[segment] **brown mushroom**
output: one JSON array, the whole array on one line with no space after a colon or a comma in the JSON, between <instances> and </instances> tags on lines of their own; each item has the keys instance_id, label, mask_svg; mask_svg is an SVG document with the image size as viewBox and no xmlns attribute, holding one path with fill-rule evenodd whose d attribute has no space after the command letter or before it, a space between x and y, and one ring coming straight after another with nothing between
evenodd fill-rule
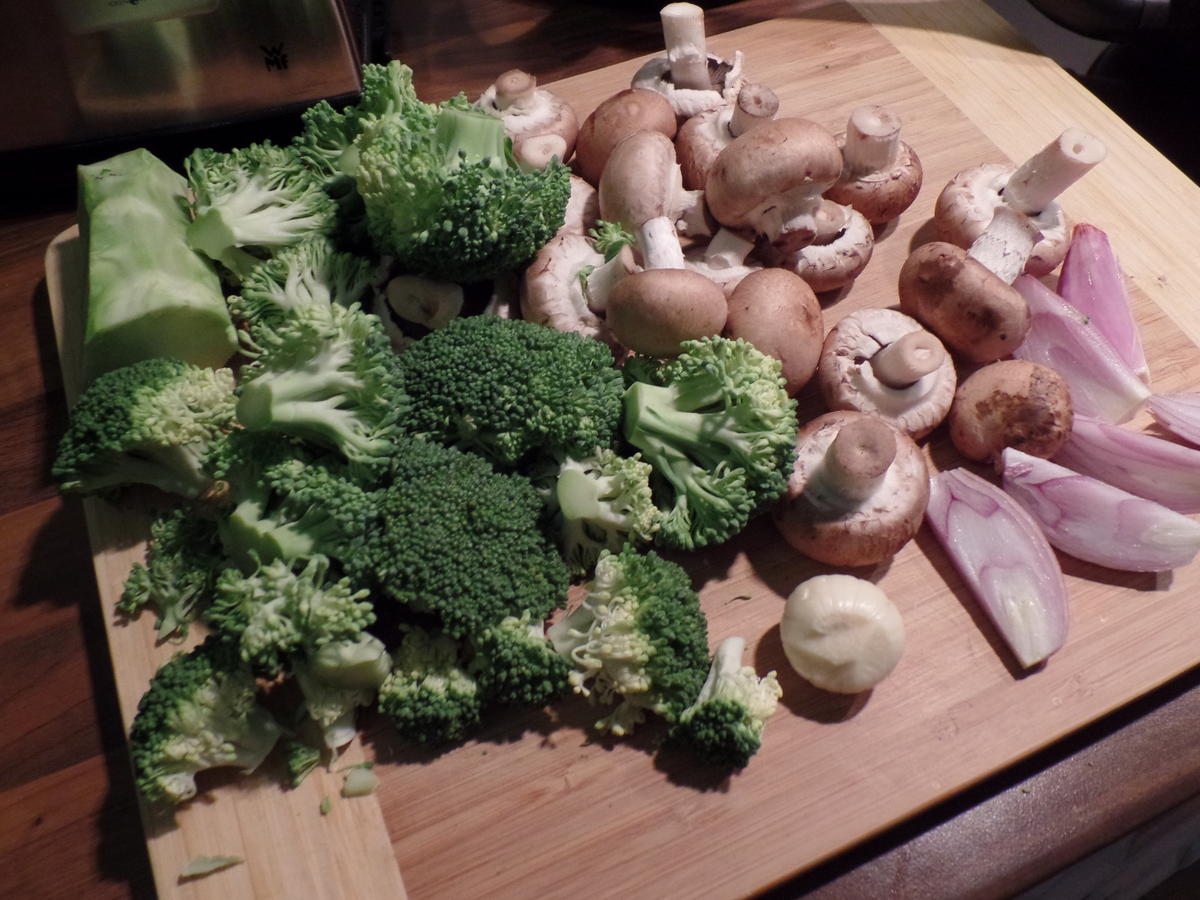
<instances>
[{"instance_id":1,"label":"brown mushroom","mask_svg":"<svg viewBox=\"0 0 1200 900\"><path fill-rule=\"evenodd\" d=\"M859 309L846 315L826 334L817 371L818 382L825 402L833 410L850 409L877 416L919 441L944 420L951 406L958 380L952 359L936 336L922 328L919 322L896 309Z\"/></svg>"},{"instance_id":2,"label":"brown mushroom","mask_svg":"<svg viewBox=\"0 0 1200 900\"><path fill-rule=\"evenodd\" d=\"M1019 167L1010 164L988 163L961 171L944 187L935 204L934 223L939 239L965 248L970 246L991 222L996 208L1002 204L1031 219L1035 228L1041 234L1024 269L1027 274L1038 276L1046 275L1060 264L1069 246L1072 223L1055 200L1058 196L1104 158L1106 150L1102 142L1077 128L1070 128Z\"/></svg>"},{"instance_id":3,"label":"brown mushroom","mask_svg":"<svg viewBox=\"0 0 1200 900\"><path fill-rule=\"evenodd\" d=\"M552 135L560 140L561 152L555 155L565 163L573 150L579 129L578 117L570 104L553 92L537 86L536 77L519 69L505 71L482 94L475 104L500 116L504 124L505 132L512 138L514 154L520 159L527 157L521 148L526 141Z\"/></svg>"},{"instance_id":4,"label":"brown mushroom","mask_svg":"<svg viewBox=\"0 0 1200 900\"><path fill-rule=\"evenodd\" d=\"M706 201L714 218L725 227L749 229L762 236L782 253L789 253L811 243L818 231L816 218L822 203L821 194L838 179L842 165L841 154L831 133L815 122L797 118L781 118L768 121L736 138L720 153L709 174L705 190Z\"/></svg>"},{"instance_id":5,"label":"brown mushroom","mask_svg":"<svg viewBox=\"0 0 1200 900\"><path fill-rule=\"evenodd\" d=\"M676 356L682 341L720 334L726 322L728 307L723 290L701 274L686 269L648 269L625 276L617 283L609 295L606 313L607 325L619 342L634 352L656 357Z\"/></svg>"},{"instance_id":6,"label":"brown mushroom","mask_svg":"<svg viewBox=\"0 0 1200 900\"><path fill-rule=\"evenodd\" d=\"M726 337L744 339L760 351L780 360L787 393L794 396L811 378L817 366L824 331L821 308L813 291L804 280L784 269L765 268L754 271L742 278L730 296L724 332Z\"/></svg>"},{"instance_id":7,"label":"brown mushroom","mask_svg":"<svg viewBox=\"0 0 1200 900\"><path fill-rule=\"evenodd\" d=\"M869 105L854 109L849 118L846 131L836 137L843 154L843 170L838 180L825 194L826 198L836 203L853 207L873 225L883 224L897 217L913 203L922 185L923 171L920 159L910 145L900 139L901 120L897 114L883 106Z\"/></svg>"},{"instance_id":8,"label":"brown mushroom","mask_svg":"<svg viewBox=\"0 0 1200 900\"><path fill-rule=\"evenodd\" d=\"M987 363L1009 356L1024 339L1030 324L1029 305L1016 290L960 247L946 242L932 242L915 248L900 270L898 289L901 310L924 324L955 352L970 362Z\"/></svg>"},{"instance_id":9,"label":"brown mushroom","mask_svg":"<svg viewBox=\"0 0 1200 900\"><path fill-rule=\"evenodd\" d=\"M720 152L734 139L752 128L774 118L779 108L779 100L773 91L764 85L747 83L742 86L734 102L689 118L680 127L675 139L676 149L685 188L693 190L703 190L710 170Z\"/></svg>"},{"instance_id":10,"label":"brown mushroom","mask_svg":"<svg viewBox=\"0 0 1200 900\"><path fill-rule=\"evenodd\" d=\"M1012 447L1033 456L1048 458L1056 453L1070 436L1073 423L1073 413L1069 387L1059 373L1045 365L1023 360L1003 360L980 368L964 380L957 390L948 418L950 437L955 447L967 458L977 461L994 461L1005 447Z\"/></svg>"},{"instance_id":11,"label":"brown mushroom","mask_svg":"<svg viewBox=\"0 0 1200 900\"><path fill-rule=\"evenodd\" d=\"M603 256L595 250L584 234L561 232L544 245L523 273L520 289L521 318L562 331L573 332L598 339L617 349L619 343L612 335L602 315L609 293L622 276L633 270L633 261L628 251L618 255L611 264L606 264ZM579 277L589 267L593 275L597 272L608 272L602 286L596 279Z\"/></svg>"},{"instance_id":12,"label":"brown mushroom","mask_svg":"<svg viewBox=\"0 0 1200 900\"><path fill-rule=\"evenodd\" d=\"M817 417L801 428L796 441L797 454L786 493L775 510L774 521L787 543L819 562L837 566L866 566L886 561L901 549L918 532L929 496L929 474L922 451L910 438L879 418L854 411L836 411Z\"/></svg>"},{"instance_id":13,"label":"brown mushroom","mask_svg":"<svg viewBox=\"0 0 1200 900\"><path fill-rule=\"evenodd\" d=\"M818 228L816 236L812 242L784 258L782 264L805 280L818 293L840 289L852 283L866 267L873 253L874 245L874 232L866 217L854 208L837 204L825 198L818 213Z\"/></svg>"},{"instance_id":14,"label":"brown mushroom","mask_svg":"<svg viewBox=\"0 0 1200 900\"><path fill-rule=\"evenodd\" d=\"M579 175L593 185L597 186L611 150L624 138L639 130L659 131L673 140L678 126L671 104L660 94L651 90L634 88L620 91L601 102L585 119L580 128L576 143L573 163Z\"/></svg>"},{"instance_id":15,"label":"brown mushroom","mask_svg":"<svg viewBox=\"0 0 1200 900\"><path fill-rule=\"evenodd\" d=\"M598 191L587 181L575 174L570 174L570 193L562 224L559 229L559 233L567 232L585 234L595 226L600 217L599 212Z\"/></svg>"}]
</instances>

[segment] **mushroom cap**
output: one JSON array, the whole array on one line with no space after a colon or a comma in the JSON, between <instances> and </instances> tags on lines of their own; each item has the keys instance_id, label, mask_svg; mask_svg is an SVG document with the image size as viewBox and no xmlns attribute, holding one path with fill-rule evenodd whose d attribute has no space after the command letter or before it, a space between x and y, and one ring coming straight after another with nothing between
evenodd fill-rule
<instances>
[{"instance_id":1,"label":"mushroom cap","mask_svg":"<svg viewBox=\"0 0 1200 900\"><path fill-rule=\"evenodd\" d=\"M899 273L898 290L901 310L922 322L948 346L965 359L977 363L988 363L1008 356L1023 342L1031 321L1028 304L1016 290L956 245L937 241L918 246L908 257Z\"/></svg>"},{"instance_id":2,"label":"mushroom cap","mask_svg":"<svg viewBox=\"0 0 1200 900\"><path fill-rule=\"evenodd\" d=\"M856 411L834 411L815 418L801 428L796 441L797 455L785 495L776 508L773 520L788 544L817 561L833 566L861 566L878 564L894 556L919 530L929 496L929 473L922 451L909 437L879 419ZM826 456L842 428L868 419L883 426L894 438L894 456L871 493L861 501L843 500L830 484ZM876 429L862 429L873 437L881 433ZM878 448L866 448L869 455L878 455Z\"/></svg>"},{"instance_id":3,"label":"mushroom cap","mask_svg":"<svg viewBox=\"0 0 1200 900\"><path fill-rule=\"evenodd\" d=\"M907 142L898 141L895 160L889 169L852 177L844 173L834 185L824 192L824 196L835 203L851 206L863 215L873 225L883 224L896 218L915 201L923 182L923 167L917 154ZM847 135L843 132L835 136L839 148L844 146Z\"/></svg>"},{"instance_id":4,"label":"mushroom cap","mask_svg":"<svg viewBox=\"0 0 1200 900\"><path fill-rule=\"evenodd\" d=\"M521 318L561 331L576 333L603 341L616 351L621 347L603 319L589 308L578 274L583 267L604 264L604 258L581 233L560 232L541 248L523 274L520 289Z\"/></svg>"},{"instance_id":5,"label":"mushroom cap","mask_svg":"<svg viewBox=\"0 0 1200 900\"><path fill-rule=\"evenodd\" d=\"M626 347L635 352L654 357L677 356L682 341L720 334L727 318L728 304L720 287L697 272L686 269L648 269L625 276L615 286L609 296L606 312L606 321L614 336Z\"/></svg>"},{"instance_id":6,"label":"mushroom cap","mask_svg":"<svg viewBox=\"0 0 1200 900\"><path fill-rule=\"evenodd\" d=\"M549 134L559 135L565 143L565 150L561 159L566 162L574 148L580 125L575 110L567 101L553 92L543 88L535 88L529 101L509 105L502 109L497 102L497 85L493 83L486 88L477 101L478 105L499 115L503 122L505 131L512 139L515 151L526 140Z\"/></svg>"},{"instance_id":7,"label":"mushroom cap","mask_svg":"<svg viewBox=\"0 0 1200 900\"><path fill-rule=\"evenodd\" d=\"M671 79L671 62L666 55L655 56L647 61L634 73L630 83L633 88L655 91L666 99L680 123L694 116L731 103L736 96L744 80L743 71L744 54L740 51L735 51L733 58L727 61L711 53L707 54L709 78L713 86L711 90L684 89L675 87Z\"/></svg>"},{"instance_id":8,"label":"mushroom cap","mask_svg":"<svg viewBox=\"0 0 1200 900\"><path fill-rule=\"evenodd\" d=\"M844 206L846 221L844 226L833 239L825 243L815 242L801 248L786 258L786 266L806 281L817 293L839 289L853 282L868 264L872 255L874 246L874 232L869 221L862 213L850 206Z\"/></svg>"},{"instance_id":9,"label":"mushroom cap","mask_svg":"<svg viewBox=\"0 0 1200 900\"><path fill-rule=\"evenodd\" d=\"M595 187L574 173L570 174L570 193L562 225L558 231L585 234L596 225L596 221L600 218L598 192Z\"/></svg>"},{"instance_id":10,"label":"mushroom cap","mask_svg":"<svg viewBox=\"0 0 1200 900\"><path fill-rule=\"evenodd\" d=\"M1073 409L1068 385L1059 373L1047 366L1024 360L1003 360L980 368L965 379L957 390L948 420L950 437L956 448L967 458L981 462L995 459L1006 446L1035 456L1048 458L1054 455L1070 436L1073 423Z\"/></svg>"},{"instance_id":11,"label":"mushroom cap","mask_svg":"<svg viewBox=\"0 0 1200 900\"><path fill-rule=\"evenodd\" d=\"M842 170L842 157L832 133L817 123L806 119L785 117L767 121L737 137L722 150L709 173L705 188L706 200L714 218L727 227L755 227L764 206L774 205L783 194L798 190L818 196L836 181Z\"/></svg>"},{"instance_id":12,"label":"mushroom cap","mask_svg":"<svg viewBox=\"0 0 1200 900\"><path fill-rule=\"evenodd\" d=\"M824 329L821 307L813 291L804 280L787 270L778 268L763 268L755 270L743 277L729 296L728 315L724 330L726 337L747 339L756 349L780 360L787 393L794 396L811 378L817 367Z\"/></svg>"},{"instance_id":13,"label":"mushroom cap","mask_svg":"<svg viewBox=\"0 0 1200 900\"><path fill-rule=\"evenodd\" d=\"M657 131L641 130L626 136L612 150L599 181L599 212L604 221L617 222L632 231L651 219L666 216L674 218L683 190L679 169L676 163L674 144L670 138Z\"/></svg>"},{"instance_id":14,"label":"mushroom cap","mask_svg":"<svg viewBox=\"0 0 1200 900\"><path fill-rule=\"evenodd\" d=\"M1011 164L989 163L959 171L943 189L935 202L934 223L938 239L967 249L992 221L995 208L1003 203L1002 190L1017 167ZM1031 219L1041 234L1024 269L1025 273L1038 277L1048 274L1060 264L1069 246L1073 223L1057 203L1052 203Z\"/></svg>"},{"instance_id":15,"label":"mushroom cap","mask_svg":"<svg viewBox=\"0 0 1200 900\"><path fill-rule=\"evenodd\" d=\"M920 440L944 420L950 409L957 383L956 369L950 356L947 352L938 367L905 387L894 387L879 379L871 362L878 352L908 334L925 332L918 321L895 309L873 308L857 310L846 315L826 334L817 371L818 383L827 406L833 410L853 410L878 416L916 440ZM925 331L935 342L937 337Z\"/></svg>"},{"instance_id":16,"label":"mushroom cap","mask_svg":"<svg viewBox=\"0 0 1200 900\"><path fill-rule=\"evenodd\" d=\"M621 140L636 131L643 130L658 131L673 139L679 128L674 111L664 96L656 91L637 88L623 90L605 99L586 117L580 128L575 147L574 164L580 176L594 185L598 183L610 153Z\"/></svg>"},{"instance_id":17,"label":"mushroom cap","mask_svg":"<svg viewBox=\"0 0 1200 900\"><path fill-rule=\"evenodd\" d=\"M729 129L729 123L732 116L732 107L725 105L688 118L680 127L675 139L676 154L681 169L684 187L689 190L704 190L708 174L721 151L734 139Z\"/></svg>"}]
</instances>

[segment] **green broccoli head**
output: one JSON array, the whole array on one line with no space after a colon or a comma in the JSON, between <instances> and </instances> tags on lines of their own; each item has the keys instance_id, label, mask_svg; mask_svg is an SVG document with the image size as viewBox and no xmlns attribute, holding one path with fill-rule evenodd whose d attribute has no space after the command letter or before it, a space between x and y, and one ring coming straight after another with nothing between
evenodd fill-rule
<instances>
[{"instance_id":1,"label":"green broccoli head","mask_svg":"<svg viewBox=\"0 0 1200 900\"><path fill-rule=\"evenodd\" d=\"M496 472L482 457L408 437L398 445L387 485L371 494L375 517L359 551L345 561L351 575L364 584L374 584L386 597L409 608L438 615L445 631L456 639L478 634L506 617L528 612L532 620L540 620L565 601L569 578L564 563L541 528L542 500L527 478Z\"/></svg>"},{"instance_id":2,"label":"green broccoli head","mask_svg":"<svg viewBox=\"0 0 1200 900\"><path fill-rule=\"evenodd\" d=\"M346 307L364 300L372 286L373 266L370 260L352 253L337 250L332 241L324 235L318 235L281 250L276 255L255 265L241 282L239 295L229 297L230 311L254 333L260 324L278 325L287 311L302 306L335 304Z\"/></svg>"},{"instance_id":3,"label":"green broccoli head","mask_svg":"<svg viewBox=\"0 0 1200 900\"><path fill-rule=\"evenodd\" d=\"M658 538L666 545L688 550L722 542L740 531L751 516L764 510L785 491L787 477L792 467L797 424L794 400L786 394L779 361L759 351L746 341L713 336L683 343L681 355L656 367L645 362L626 367L626 377L632 379L624 398L624 435L653 467L663 518Z\"/></svg>"},{"instance_id":4,"label":"green broccoli head","mask_svg":"<svg viewBox=\"0 0 1200 900\"><path fill-rule=\"evenodd\" d=\"M255 332L255 358L240 371L236 412L238 420L247 430L281 432L340 452L348 461L367 465L384 463L391 454L408 407L402 370L378 317L362 311L356 303L346 307L326 303L299 306L287 311L275 326L261 325Z\"/></svg>"},{"instance_id":5,"label":"green broccoli head","mask_svg":"<svg viewBox=\"0 0 1200 900\"><path fill-rule=\"evenodd\" d=\"M574 691L604 705L621 700L612 713L595 724L597 728L619 735L629 734L649 710L673 722L696 699L708 671L707 621L684 569L652 552L641 554L628 546L618 554L602 551L583 603L547 631L555 649L571 663L570 681Z\"/></svg>"},{"instance_id":6,"label":"green broccoli head","mask_svg":"<svg viewBox=\"0 0 1200 900\"><path fill-rule=\"evenodd\" d=\"M469 670L479 683L481 691L489 700L497 703L540 706L550 702L568 690L569 667L565 659L557 653L547 638L541 620L531 621L529 613L518 616L509 616L472 638L471 643L474 652Z\"/></svg>"},{"instance_id":7,"label":"green broccoli head","mask_svg":"<svg viewBox=\"0 0 1200 900\"><path fill-rule=\"evenodd\" d=\"M180 506L160 514L151 522L145 562L133 564L116 609L123 615L133 617L143 608L153 605L158 614L156 625L159 640L186 636L189 624L203 612L214 596L218 576L227 563L217 530L215 519L205 511L189 506Z\"/></svg>"},{"instance_id":8,"label":"green broccoli head","mask_svg":"<svg viewBox=\"0 0 1200 900\"><path fill-rule=\"evenodd\" d=\"M599 449L583 459L567 458L559 468L551 503L554 519L559 528L560 550L573 574L582 575L590 574L602 550L618 552L628 543L635 544L651 540L659 528L660 512L654 504L650 484L651 466L642 461L639 454L624 458L610 449Z\"/></svg>"},{"instance_id":9,"label":"green broccoli head","mask_svg":"<svg viewBox=\"0 0 1200 900\"><path fill-rule=\"evenodd\" d=\"M380 711L389 718L403 739L417 743L438 744L460 741L478 727L484 700L476 679L468 673L461 659L462 649L458 641L440 632L412 626L407 629L392 657L392 670L379 690L378 701Z\"/></svg>"},{"instance_id":10,"label":"green broccoli head","mask_svg":"<svg viewBox=\"0 0 1200 900\"><path fill-rule=\"evenodd\" d=\"M525 321L483 315L459 318L421 338L400 356L406 388L414 404L408 421L410 430L447 444L483 454L498 465L509 468L538 457L583 457L614 443L620 419L623 383L608 347L601 342Z\"/></svg>"},{"instance_id":11,"label":"green broccoli head","mask_svg":"<svg viewBox=\"0 0 1200 900\"><path fill-rule=\"evenodd\" d=\"M179 804L195 796L197 789L195 777L201 771L221 767L234 767L248 771L257 768L281 736L280 726L257 701L255 677L239 660L235 647L211 637L187 654L178 654L157 671L139 704L130 732L130 746L138 791L151 803Z\"/></svg>"},{"instance_id":12,"label":"green broccoli head","mask_svg":"<svg viewBox=\"0 0 1200 900\"><path fill-rule=\"evenodd\" d=\"M702 761L720 767L738 769L745 767L760 747L766 722L774 712L783 692L773 671L760 679L752 667L741 665L746 641L738 636L722 641L715 653L709 673L695 702L683 712L668 733L668 741L688 748Z\"/></svg>"},{"instance_id":13,"label":"green broccoli head","mask_svg":"<svg viewBox=\"0 0 1200 900\"><path fill-rule=\"evenodd\" d=\"M540 171L522 172L513 159L502 120L459 99L440 105L431 128L426 105L404 102L367 125L358 140L359 159L355 177L365 205L367 229L378 251L395 257L405 271L435 279L462 283L487 280L523 268L562 225L570 192L569 169L556 159Z\"/></svg>"},{"instance_id":14,"label":"green broccoli head","mask_svg":"<svg viewBox=\"0 0 1200 900\"><path fill-rule=\"evenodd\" d=\"M233 371L205 368L176 359L152 358L106 372L91 382L78 399L52 465L52 476L62 490L87 494L112 493L132 484L145 484L188 498L198 497L210 487L209 457L215 443L233 425L235 406Z\"/></svg>"},{"instance_id":15,"label":"green broccoli head","mask_svg":"<svg viewBox=\"0 0 1200 900\"><path fill-rule=\"evenodd\" d=\"M195 249L226 266L239 279L247 275L259 258L316 234L329 234L336 222L336 204L324 189L321 180L306 166L294 149L263 142L223 153L198 147L185 159L185 169L193 195L196 214L187 231L188 242Z\"/></svg>"}]
</instances>

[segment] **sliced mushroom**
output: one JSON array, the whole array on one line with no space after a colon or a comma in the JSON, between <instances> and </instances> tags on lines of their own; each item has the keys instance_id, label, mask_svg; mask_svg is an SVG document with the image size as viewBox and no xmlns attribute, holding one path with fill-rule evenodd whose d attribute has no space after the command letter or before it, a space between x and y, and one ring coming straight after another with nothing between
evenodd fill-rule
<instances>
[{"instance_id":1,"label":"sliced mushroom","mask_svg":"<svg viewBox=\"0 0 1200 900\"><path fill-rule=\"evenodd\" d=\"M627 276L619 281L610 294L606 314L607 325L620 343L634 352L656 357L678 355L680 342L722 333L727 318L728 304L720 287L696 272L685 269L647 269Z\"/></svg>"},{"instance_id":2,"label":"sliced mushroom","mask_svg":"<svg viewBox=\"0 0 1200 900\"><path fill-rule=\"evenodd\" d=\"M779 100L773 91L764 85L747 83L742 86L734 102L691 117L681 125L675 139L677 154L682 172L684 188L703 191L710 170L720 152L734 139L752 128L774 118L779 108Z\"/></svg>"},{"instance_id":3,"label":"sliced mushroom","mask_svg":"<svg viewBox=\"0 0 1200 900\"><path fill-rule=\"evenodd\" d=\"M958 389L948 419L950 437L956 448L967 458L981 462L995 460L1006 446L1034 456L1051 458L1070 437L1073 423L1073 410L1068 386L1062 376L1047 366L1023 360L1003 360L980 368L965 379Z\"/></svg>"},{"instance_id":4,"label":"sliced mushroom","mask_svg":"<svg viewBox=\"0 0 1200 900\"><path fill-rule=\"evenodd\" d=\"M659 131L672 140L676 136L678 125L674 111L663 95L651 90L635 88L620 91L601 102L585 119L578 134L573 162L578 174L591 184L597 186L611 150L624 138L639 130Z\"/></svg>"},{"instance_id":5,"label":"sliced mushroom","mask_svg":"<svg viewBox=\"0 0 1200 900\"><path fill-rule=\"evenodd\" d=\"M878 416L916 440L923 438L946 418L953 401L957 378L953 361L937 337L923 328L915 319L895 309L859 309L846 315L826 334L817 371L818 382L825 402L833 410L853 410Z\"/></svg>"},{"instance_id":6,"label":"sliced mushroom","mask_svg":"<svg viewBox=\"0 0 1200 900\"><path fill-rule=\"evenodd\" d=\"M821 308L815 294L805 281L787 270L776 268L763 268L755 271L742 278L729 297L727 319L724 330L726 337L744 339L760 351L780 360L787 393L794 395L810 380L817 366L824 332Z\"/></svg>"},{"instance_id":7,"label":"sliced mushroom","mask_svg":"<svg viewBox=\"0 0 1200 900\"><path fill-rule=\"evenodd\" d=\"M527 142L540 142L543 148L536 155L543 160L543 165L554 155L566 163L574 147L580 124L574 110L563 98L546 89L537 87L536 77L519 69L513 69L504 73L482 93L475 104L500 116L504 124L505 132L512 138L514 154L519 160L528 157L522 146ZM559 140L548 144L541 140L549 134ZM544 152L546 145L555 150L561 148L557 154Z\"/></svg>"},{"instance_id":8,"label":"sliced mushroom","mask_svg":"<svg viewBox=\"0 0 1200 900\"><path fill-rule=\"evenodd\" d=\"M603 266L605 261L583 234L559 233L540 250L523 275L520 292L521 318L562 331L573 332L601 340L618 350L619 345L601 315L590 305L586 277L587 272ZM626 261L632 269L632 260L626 256Z\"/></svg>"},{"instance_id":9,"label":"sliced mushroom","mask_svg":"<svg viewBox=\"0 0 1200 900\"><path fill-rule=\"evenodd\" d=\"M929 496L929 472L920 448L907 436L879 418L854 411L834 411L818 417L801 428L796 441L797 455L786 493L775 511L775 523L789 544L819 562L837 566L866 566L886 561L901 549L918 532Z\"/></svg>"},{"instance_id":10,"label":"sliced mushroom","mask_svg":"<svg viewBox=\"0 0 1200 900\"><path fill-rule=\"evenodd\" d=\"M836 203L852 206L874 225L886 223L897 217L912 204L919 192L923 179L923 170L919 157L909 144L900 139L901 121L897 114L882 106L871 105L855 108L849 118L846 131L836 137L843 153L844 167L838 181L825 194L826 198Z\"/></svg>"}]
</instances>

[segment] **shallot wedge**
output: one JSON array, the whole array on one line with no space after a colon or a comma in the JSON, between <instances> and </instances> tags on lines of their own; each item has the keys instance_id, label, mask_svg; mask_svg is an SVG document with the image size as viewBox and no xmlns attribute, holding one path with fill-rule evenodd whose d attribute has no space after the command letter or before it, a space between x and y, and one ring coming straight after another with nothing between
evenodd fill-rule
<instances>
[{"instance_id":1,"label":"shallot wedge","mask_svg":"<svg viewBox=\"0 0 1200 900\"><path fill-rule=\"evenodd\" d=\"M1125 491L1161 504L1179 513L1191 514L1200 512L1200 451L1165 439L1119 427L1092 417L1075 415L1070 437L1052 458L1055 462L1081 474L1089 475Z\"/></svg>"},{"instance_id":2,"label":"shallot wedge","mask_svg":"<svg viewBox=\"0 0 1200 900\"><path fill-rule=\"evenodd\" d=\"M1012 283L1030 306L1031 325L1024 341L1014 352L1014 357L1044 364L1058 371L1068 383L1075 412L1117 423L1129 420L1150 395L1150 391L1087 316L1076 310L1043 283L1028 275L1021 275Z\"/></svg>"},{"instance_id":3,"label":"shallot wedge","mask_svg":"<svg viewBox=\"0 0 1200 900\"><path fill-rule=\"evenodd\" d=\"M1058 559L1036 521L1003 490L967 469L957 468L931 476L926 519L948 555L1022 667L1028 668L1048 658L1065 644L1068 624L1068 594Z\"/></svg>"},{"instance_id":4,"label":"shallot wedge","mask_svg":"<svg viewBox=\"0 0 1200 900\"><path fill-rule=\"evenodd\" d=\"M1036 519L1051 545L1075 558L1117 570L1137 572L1160 572L1188 565L1200 549L1200 523L1177 512L1050 461L1007 447L1001 457L1004 490Z\"/></svg>"},{"instance_id":5,"label":"shallot wedge","mask_svg":"<svg viewBox=\"0 0 1200 900\"><path fill-rule=\"evenodd\" d=\"M1101 332L1119 356L1141 381L1149 384L1149 369L1125 284L1125 278L1105 232L1091 224L1078 224L1073 228L1071 243L1063 261L1056 292L1069 304L1088 317L1089 322Z\"/></svg>"},{"instance_id":6,"label":"shallot wedge","mask_svg":"<svg viewBox=\"0 0 1200 900\"><path fill-rule=\"evenodd\" d=\"M1200 446L1200 393L1168 393L1153 395L1146 404L1148 410L1156 422L1168 431L1192 444Z\"/></svg>"}]
</instances>

